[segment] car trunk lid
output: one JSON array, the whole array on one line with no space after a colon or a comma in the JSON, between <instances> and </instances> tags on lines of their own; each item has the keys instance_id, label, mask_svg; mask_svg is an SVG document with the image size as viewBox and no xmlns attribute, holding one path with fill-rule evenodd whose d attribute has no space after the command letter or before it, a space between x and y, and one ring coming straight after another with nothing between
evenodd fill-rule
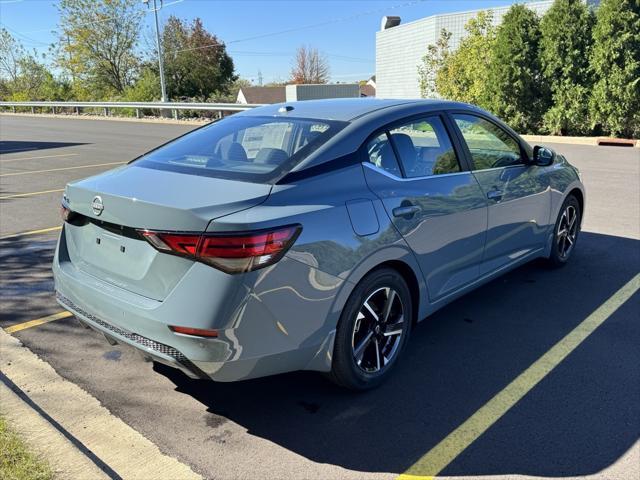
<instances>
[{"instance_id":1,"label":"car trunk lid","mask_svg":"<svg viewBox=\"0 0 640 480\"><path fill-rule=\"evenodd\" d=\"M78 215L75 221L65 223L65 238L69 261L77 268L113 285L155 300L163 300L193 264L193 260L159 252L138 234L137 230L152 230L186 232L204 232L211 220L252 207L266 200L271 189L269 185L190 175L132 166L124 167L68 185L65 194L68 207Z\"/></svg>"}]
</instances>

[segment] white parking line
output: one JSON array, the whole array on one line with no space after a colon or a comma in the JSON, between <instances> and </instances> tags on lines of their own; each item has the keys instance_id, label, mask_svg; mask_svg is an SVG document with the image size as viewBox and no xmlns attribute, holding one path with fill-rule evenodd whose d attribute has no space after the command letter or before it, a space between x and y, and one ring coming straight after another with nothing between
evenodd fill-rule
<instances>
[{"instance_id":1,"label":"white parking line","mask_svg":"<svg viewBox=\"0 0 640 480\"><path fill-rule=\"evenodd\" d=\"M4 159L0 160L0 164L1 164L18 161L22 161L38 159L54 158L63 157L76 156L80 154L76 153L70 153L68 154L49 155L43 156L28 157L18 158Z\"/></svg>"},{"instance_id":2,"label":"white parking line","mask_svg":"<svg viewBox=\"0 0 640 480\"><path fill-rule=\"evenodd\" d=\"M109 163L96 164L79 166L58 168L41 170L31 171L11 172L13 173L0 174L0 177L14 176L31 174L44 173L59 171L78 169L91 168L106 166L117 165L121 165L127 162L111 162Z\"/></svg>"}]
</instances>

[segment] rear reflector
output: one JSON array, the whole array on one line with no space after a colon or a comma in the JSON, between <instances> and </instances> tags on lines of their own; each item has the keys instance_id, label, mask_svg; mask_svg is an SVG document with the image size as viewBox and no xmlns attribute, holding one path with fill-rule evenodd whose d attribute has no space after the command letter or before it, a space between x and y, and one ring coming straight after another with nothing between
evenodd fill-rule
<instances>
[{"instance_id":1,"label":"rear reflector","mask_svg":"<svg viewBox=\"0 0 640 480\"><path fill-rule=\"evenodd\" d=\"M163 232L144 230L138 232L153 246L160 251L190 258L210 265L228 273L234 273L245 272L265 267L274 264L282 257L295 241L301 230L301 226L295 225L266 230L250 232L224 233L206 233L202 234Z\"/></svg>"},{"instance_id":2,"label":"rear reflector","mask_svg":"<svg viewBox=\"0 0 640 480\"><path fill-rule=\"evenodd\" d=\"M188 335L206 337L218 337L218 331L216 330L204 329L200 329L187 327L173 326L168 326L173 332Z\"/></svg>"}]
</instances>

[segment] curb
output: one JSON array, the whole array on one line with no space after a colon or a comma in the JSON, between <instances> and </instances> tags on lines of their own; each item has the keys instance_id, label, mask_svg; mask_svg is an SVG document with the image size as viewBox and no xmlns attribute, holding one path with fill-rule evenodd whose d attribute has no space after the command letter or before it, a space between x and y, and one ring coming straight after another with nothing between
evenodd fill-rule
<instances>
[{"instance_id":1,"label":"curb","mask_svg":"<svg viewBox=\"0 0 640 480\"><path fill-rule=\"evenodd\" d=\"M162 453L157 446L111 413L96 399L76 385L60 377L52 367L22 345L20 341L0 329L0 350L2 354L0 362L0 389L2 410L17 428L17 432L33 442L34 449L40 444L42 453L55 451L54 444L75 453L68 455L45 456L53 468L64 472L63 478L110 478L173 480L190 480L201 479L190 467ZM32 414L15 421L25 409L31 410ZM39 416L39 421L31 426L28 417ZM87 474L74 474L79 470L86 471Z\"/></svg>"},{"instance_id":2,"label":"curb","mask_svg":"<svg viewBox=\"0 0 640 480\"><path fill-rule=\"evenodd\" d=\"M640 148L640 141L631 139L617 139L601 137L578 137L542 135L521 135L521 137L530 143L549 143L568 144L583 145L598 146L602 143L616 144L622 146Z\"/></svg>"},{"instance_id":3,"label":"curb","mask_svg":"<svg viewBox=\"0 0 640 480\"><path fill-rule=\"evenodd\" d=\"M13 430L18 432L25 442L41 458L45 459L51 468L56 478L76 478L109 479L108 475L84 454L67 438L46 419L7 384L7 380L0 373L0 414L7 419L8 423Z\"/></svg>"}]
</instances>

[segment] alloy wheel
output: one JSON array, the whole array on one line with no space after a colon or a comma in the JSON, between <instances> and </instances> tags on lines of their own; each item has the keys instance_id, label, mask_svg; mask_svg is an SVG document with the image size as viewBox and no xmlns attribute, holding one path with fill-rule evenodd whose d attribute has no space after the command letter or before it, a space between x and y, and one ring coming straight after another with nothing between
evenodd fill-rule
<instances>
[{"instance_id":1,"label":"alloy wheel","mask_svg":"<svg viewBox=\"0 0 640 480\"><path fill-rule=\"evenodd\" d=\"M394 358L398 351L404 331L404 306L397 291L389 287L384 287L376 290L368 296L358 312L352 335L352 350L353 358L357 367L367 373L377 373L384 369Z\"/></svg>"},{"instance_id":2,"label":"alloy wheel","mask_svg":"<svg viewBox=\"0 0 640 480\"><path fill-rule=\"evenodd\" d=\"M568 205L562 214L556 235L558 254L562 260L567 259L575 244L578 231L578 213L576 207L573 205Z\"/></svg>"}]
</instances>

